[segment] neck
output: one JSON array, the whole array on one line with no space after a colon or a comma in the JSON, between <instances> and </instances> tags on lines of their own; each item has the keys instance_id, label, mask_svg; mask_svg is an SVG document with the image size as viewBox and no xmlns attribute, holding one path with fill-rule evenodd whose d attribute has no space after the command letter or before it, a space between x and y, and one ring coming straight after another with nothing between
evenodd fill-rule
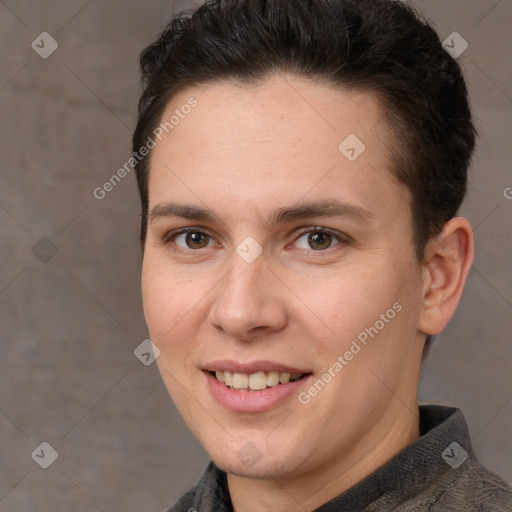
<instances>
[{"instance_id":1,"label":"neck","mask_svg":"<svg viewBox=\"0 0 512 512\"><path fill-rule=\"evenodd\" d=\"M269 512L281 512L298 509L313 510L324 504L355 485L392 458L404 448L419 438L419 414L417 404L413 404L407 408L401 403L393 409L354 446L321 467L307 473L291 477L267 479L269 480L244 478L228 474L229 491L235 512L258 512L262 510Z\"/></svg>"}]
</instances>

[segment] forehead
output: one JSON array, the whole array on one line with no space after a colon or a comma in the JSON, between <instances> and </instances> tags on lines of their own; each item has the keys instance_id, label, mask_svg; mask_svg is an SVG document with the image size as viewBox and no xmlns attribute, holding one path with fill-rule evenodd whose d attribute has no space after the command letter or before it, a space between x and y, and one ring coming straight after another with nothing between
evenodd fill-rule
<instances>
[{"instance_id":1,"label":"forehead","mask_svg":"<svg viewBox=\"0 0 512 512\"><path fill-rule=\"evenodd\" d=\"M370 94L337 90L330 86L306 79L282 75L270 78L254 87L227 81L189 88L174 96L163 113L161 120L164 124L174 117L172 127L168 127L152 152L149 185L150 208L173 197L187 196L187 201L203 202L223 208L239 208L242 203L255 211L271 205L296 202L307 195L310 200L330 192L350 202L382 203L383 208L391 201L403 201L407 194L394 178L388 151L390 140L382 109L376 98Z\"/></svg>"}]
</instances>

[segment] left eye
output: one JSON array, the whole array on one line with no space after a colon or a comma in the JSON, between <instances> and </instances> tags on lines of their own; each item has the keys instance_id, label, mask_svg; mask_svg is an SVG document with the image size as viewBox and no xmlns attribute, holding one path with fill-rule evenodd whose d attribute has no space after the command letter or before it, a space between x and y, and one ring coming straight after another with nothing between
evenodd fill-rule
<instances>
[{"instance_id":1,"label":"left eye","mask_svg":"<svg viewBox=\"0 0 512 512\"><path fill-rule=\"evenodd\" d=\"M340 239L335 235L325 231L315 230L305 233L297 239L296 243L295 243L298 248L302 249L319 251L328 249L340 243Z\"/></svg>"}]
</instances>

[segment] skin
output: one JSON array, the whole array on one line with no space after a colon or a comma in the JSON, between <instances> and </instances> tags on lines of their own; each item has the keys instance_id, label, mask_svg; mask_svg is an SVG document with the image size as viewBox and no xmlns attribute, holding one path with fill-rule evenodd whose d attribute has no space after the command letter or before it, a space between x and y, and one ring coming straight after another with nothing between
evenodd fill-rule
<instances>
[{"instance_id":1,"label":"skin","mask_svg":"<svg viewBox=\"0 0 512 512\"><path fill-rule=\"evenodd\" d=\"M199 105L152 150L149 185L149 211L169 202L209 208L219 219L211 221L156 214L149 223L142 273L144 311L152 340L162 352L157 360L164 381L183 418L216 463L226 473L235 511L313 510L364 478L419 437L417 390L425 335L441 332L456 310L473 257L472 229L466 219L453 218L427 248L424 263L415 258L409 191L394 179L388 150L391 140L377 99L369 94L341 91L298 77L274 75L258 86L245 87L229 81L190 88L173 97L163 117L167 118L193 95ZM225 358L245 363L264 359L310 370L318 380L365 328L369 328L397 302L403 308L308 404L301 404L295 395L268 412L236 413L221 406L209 392L202 369L206 363ZM275 208L296 206L298 202L325 202L339 200L367 210L368 216L311 216L270 225L267 218ZM367 149L352 163L337 148L350 133L365 143ZM260 244L264 252L250 264L235 252L238 245L250 235ZM255 464L244 463L236 454L250 441L262 456ZM311 227L329 228L340 235L312 239L298 230ZM206 235L192 240L173 232L189 226Z\"/></svg>"}]
</instances>

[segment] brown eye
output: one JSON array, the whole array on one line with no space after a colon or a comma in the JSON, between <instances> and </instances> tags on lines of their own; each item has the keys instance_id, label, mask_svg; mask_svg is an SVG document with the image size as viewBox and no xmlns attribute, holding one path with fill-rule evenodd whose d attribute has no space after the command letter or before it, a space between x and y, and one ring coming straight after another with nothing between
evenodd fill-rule
<instances>
[{"instance_id":1,"label":"brown eye","mask_svg":"<svg viewBox=\"0 0 512 512\"><path fill-rule=\"evenodd\" d=\"M332 232L328 228L312 227L301 230L299 238L298 237L294 243L295 247L308 251L326 251L340 244L346 243L347 237L340 233Z\"/></svg>"},{"instance_id":2,"label":"brown eye","mask_svg":"<svg viewBox=\"0 0 512 512\"><path fill-rule=\"evenodd\" d=\"M196 249L197 248L202 248L207 246L208 244L208 239L207 235L200 233L188 233L186 236L186 242L188 247Z\"/></svg>"},{"instance_id":3,"label":"brown eye","mask_svg":"<svg viewBox=\"0 0 512 512\"><path fill-rule=\"evenodd\" d=\"M327 233L317 232L315 233L311 233L308 237L308 242L311 248L315 250L322 250L331 247L333 236Z\"/></svg>"},{"instance_id":4,"label":"brown eye","mask_svg":"<svg viewBox=\"0 0 512 512\"><path fill-rule=\"evenodd\" d=\"M205 233L198 231L187 231L178 234L174 236L174 241L176 244L178 246L185 249L200 249L208 247L210 244L211 240L210 236Z\"/></svg>"}]
</instances>

